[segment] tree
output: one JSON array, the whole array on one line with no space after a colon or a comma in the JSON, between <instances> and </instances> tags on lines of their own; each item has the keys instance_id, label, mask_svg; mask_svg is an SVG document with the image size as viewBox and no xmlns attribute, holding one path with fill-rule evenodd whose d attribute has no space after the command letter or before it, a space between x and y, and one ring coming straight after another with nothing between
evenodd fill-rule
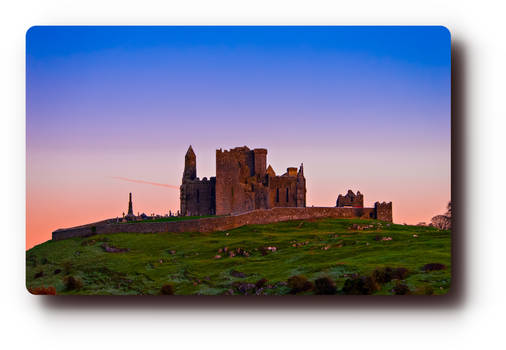
<instances>
[{"instance_id":1,"label":"tree","mask_svg":"<svg viewBox=\"0 0 506 350\"><path fill-rule=\"evenodd\" d=\"M450 218L452 217L452 205L451 201L450 201L447 206L447 211L445 215Z\"/></svg>"},{"instance_id":2,"label":"tree","mask_svg":"<svg viewBox=\"0 0 506 350\"><path fill-rule=\"evenodd\" d=\"M445 215L437 215L431 219L432 226L442 230L447 230L451 229L451 218Z\"/></svg>"}]
</instances>

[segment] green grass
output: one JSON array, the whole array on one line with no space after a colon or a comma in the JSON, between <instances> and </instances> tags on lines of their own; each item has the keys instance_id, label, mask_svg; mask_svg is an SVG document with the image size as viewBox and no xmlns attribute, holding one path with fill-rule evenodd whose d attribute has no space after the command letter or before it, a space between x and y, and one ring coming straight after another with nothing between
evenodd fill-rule
<instances>
[{"instance_id":1,"label":"green grass","mask_svg":"<svg viewBox=\"0 0 506 350\"><path fill-rule=\"evenodd\" d=\"M449 290L451 271L451 245L450 232L427 227L381 224L374 220L344 219L322 219L285 222L265 225L251 225L227 231L207 234L197 233L131 234L98 235L91 237L46 242L30 249L26 254L27 268L26 287L54 286L58 294L112 294L119 295L158 294L162 285L173 284L175 294L221 294L231 289L234 282L254 283L264 277L272 287L264 290L264 294L287 294L290 289L278 282L284 282L291 276L299 274L306 276L310 281L326 275L334 280L339 290L350 274L370 275L374 269L382 267L405 267L411 272L404 282L412 291L431 286L436 294L444 294ZM242 256L215 258L219 249L224 247L231 249L242 248L252 253L249 257ZM66 291L63 281L65 275L75 276L83 282L83 287L77 291ZM426 263L443 263L447 269L425 273L421 269ZM104 242L117 248L129 248L127 253L107 253L100 247ZM371 229L360 231L350 230L353 223L375 225ZM393 281L385 285L375 294L392 294ZM263 256L258 248L274 245L278 250ZM229 273L233 270L247 274L245 278L234 277ZM390 241L376 240L380 237L393 237ZM38 272L43 272L43 277L35 278ZM54 274L55 269L61 269L60 273Z\"/></svg>"}]
</instances>

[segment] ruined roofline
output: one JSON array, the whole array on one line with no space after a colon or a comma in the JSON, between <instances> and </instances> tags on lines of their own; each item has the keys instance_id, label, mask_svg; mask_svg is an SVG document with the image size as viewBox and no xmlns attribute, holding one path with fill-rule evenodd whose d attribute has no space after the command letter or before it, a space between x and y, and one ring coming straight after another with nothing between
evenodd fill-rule
<instances>
[{"instance_id":1,"label":"ruined roofline","mask_svg":"<svg viewBox=\"0 0 506 350\"><path fill-rule=\"evenodd\" d=\"M245 145L243 146L236 147L229 149L224 149L222 148L216 149L217 154L218 153L230 153L246 151L250 152L252 151L256 153L262 153L267 154L268 152L269 151L265 148L257 148L251 149L247 146Z\"/></svg>"}]
</instances>

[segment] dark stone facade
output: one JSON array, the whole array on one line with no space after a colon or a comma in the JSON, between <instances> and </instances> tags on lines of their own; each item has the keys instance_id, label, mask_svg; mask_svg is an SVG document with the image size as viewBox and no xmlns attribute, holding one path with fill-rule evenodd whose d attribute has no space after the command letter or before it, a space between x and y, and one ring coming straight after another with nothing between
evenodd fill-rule
<instances>
[{"instance_id":1,"label":"dark stone facade","mask_svg":"<svg viewBox=\"0 0 506 350\"><path fill-rule=\"evenodd\" d=\"M205 176L201 181L197 176L196 165L196 156L191 146L190 145L185 157L185 167L182 180L182 184L180 187L180 213L184 216L196 216L213 215L216 213L215 206L215 192L216 178L212 177L208 180Z\"/></svg>"},{"instance_id":2,"label":"dark stone facade","mask_svg":"<svg viewBox=\"0 0 506 350\"><path fill-rule=\"evenodd\" d=\"M356 195L354 194L352 190L348 190L347 194L344 196L340 194L337 199L336 203L336 207L352 207L363 208L364 206L364 199L362 194L358 190Z\"/></svg>"},{"instance_id":3,"label":"dark stone facade","mask_svg":"<svg viewBox=\"0 0 506 350\"><path fill-rule=\"evenodd\" d=\"M277 177L271 166L266 167L267 149L255 149L251 150L246 146L224 151L220 149L216 151L216 177L200 180L196 176L196 158L191 145L185 157L185 168L183 176L183 182L180 188L181 210L181 215L222 215L240 213L258 209L268 209L276 207L306 207L306 184L302 165L298 168L288 168L286 173Z\"/></svg>"},{"instance_id":4,"label":"dark stone facade","mask_svg":"<svg viewBox=\"0 0 506 350\"><path fill-rule=\"evenodd\" d=\"M393 222L392 203L393 202L376 202L374 207L375 213L375 218L379 220L384 221Z\"/></svg>"}]
</instances>

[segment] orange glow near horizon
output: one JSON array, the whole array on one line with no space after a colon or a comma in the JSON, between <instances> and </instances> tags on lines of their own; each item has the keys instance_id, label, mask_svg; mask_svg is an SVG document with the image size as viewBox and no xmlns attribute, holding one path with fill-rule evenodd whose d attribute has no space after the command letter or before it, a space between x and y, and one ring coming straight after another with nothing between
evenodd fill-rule
<instances>
[{"instance_id":1,"label":"orange glow near horizon","mask_svg":"<svg viewBox=\"0 0 506 350\"><path fill-rule=\"evenodd\" d=\"M175 213L179 208L179 186L161 183L116 176L88 179L88 186L83 186L79 177L65 183L56 179L46 182L43 187L38 181L30 180L27 192L26 249L51 239L51 232L57 229L76 226L109 218L120 217L128 210L128 193L132 191L134 213L158 214ZM311 177L314 172L306 164L305 169L307 184L307 206L334 206L337 195L346 193L348 187L354 191L360 190L364 195L366 208L373 206L375 201L393 201L393 223L416 224L420 222L430 222L431 217L445 212L450 195L444 183L435 188L433 183L420 181L416 187L411 183L394 183L395 179L387 184L381 180L371 180L365 185L335 186L330 188L319 181L311 181ZM388 187L389 195L385 194Z\"/></svg>"}]
</instances>

